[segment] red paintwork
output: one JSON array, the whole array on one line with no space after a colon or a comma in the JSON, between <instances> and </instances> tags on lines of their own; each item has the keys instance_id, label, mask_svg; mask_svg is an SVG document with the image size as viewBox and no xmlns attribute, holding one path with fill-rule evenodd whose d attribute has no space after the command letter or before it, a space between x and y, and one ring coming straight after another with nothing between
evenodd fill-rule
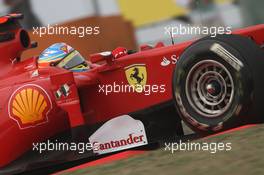
<instances>
[{"instance_id":1,"label":"red paintwork","mask_svg":"<svg viewBox=\"0 0 264 175\"><path fill-rule=\"evenodd\" d=\"M170 65L164 68L160 65L164 56L170 58L173 54L178 56L193 42L188 42L167 47L163 47L162 44L158 44L156 48L152 48L145 49L134 54L128 55L102 65L93 64L91 71L80 73L74 73L61 69L53 67L45 68L38 68L37 63L37 58L30 58L22 62L12 62L9 60L19 57L24 50L29 49L22 46L19 39L19 34L22 29L17 29L11 32L16 33L16 39L14 40L0 43L0 64L1 68L0 73L0 161L0 167L4 167L32 148L32 143L43 141L72 127L83 125L90 125L106 121L117 116L149 107L172 99L172 75L175 65ZM10 118L8 111L9 105L9 100L15 90L26 84L33 84L42 87L48 94L52 103L52 108L48 115L48 122L44 124L39 125L25 129L21 129L18 125L17 122ZM124 68L134 64L146 64L147 72L147 84L166 85L166 93L156 93L148 96L138 93L112 93L106 96L105 94L99 93L99 85L113 84L114 81L118 84L128 84L125 74ZM236 32L234 33L250 36L255 39L258 44L263 44L264 38L264 25L260 25ZM68 97L63 97L57 100L55 96L55 93L63 83L69 85L70 89L70 93ZM32 76L35 70L38 70L38 76Z\"/></svg>"}]
</instances>

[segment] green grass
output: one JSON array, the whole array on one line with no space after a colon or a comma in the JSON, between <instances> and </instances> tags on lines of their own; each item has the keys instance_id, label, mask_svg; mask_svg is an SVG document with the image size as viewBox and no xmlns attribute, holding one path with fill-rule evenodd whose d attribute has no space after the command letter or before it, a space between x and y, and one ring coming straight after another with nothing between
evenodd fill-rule
<instances>
[{"instance_id":1,"label":"green grass","mask_svg":"<svg viewBox=\"0 0 264 175\"><path fill-rule=\"evenodd\" d=\"M264 125L259 126L235 132L222 135L207 139L203 139L195 142L225 142L223 143L232 142L232 151L224 151L213 154L209 152L201 151L178 151L173 154L170 152L163 149L148 152L144 154L107 164L83 169L68 173L75 175L79 174L100 175L118 175L116 174L125 175L173 175L177 174L179 175L184 174L207 175L242 175L246 174L249 175L264 174Z\"/></svg>"}]
</instances>

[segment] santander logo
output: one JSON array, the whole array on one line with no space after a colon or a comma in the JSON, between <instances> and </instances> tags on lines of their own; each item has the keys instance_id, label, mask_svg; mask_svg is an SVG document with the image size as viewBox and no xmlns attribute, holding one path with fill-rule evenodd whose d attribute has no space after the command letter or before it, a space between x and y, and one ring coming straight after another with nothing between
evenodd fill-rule
<instances>
[{"instance_id":1,"label":"santander logo","mask_svg":"<svg viewBox=\"0 0 264 175\"><path fill-rule=\"evenodd\" d=\"M147 137L144 125L140 120L136 120L130 116L128 115L123 115L112 119L108 121L104 124L96 131L89 137L89 142L92 143L93 147L93 152L96 154L104 154L123 150L141 146L149 144L148 143Z\"/></svg>"},{"instance_id":2,"label":"santander logo","mask_svg":"<svg viewBox=\"0 0 264 175\"><path fill-rule=\"evenodd\" d=\"M96 147L93 149L100 150L106 150L115 148L119 148L125 146L141 143L145 143L144 139L144 135L140 135L138 136L134 135L134 133L128 135L128 138L123 139L119 140L114 140L104 143L93 142L93 145Z\"/></svg>"}]
</instances>

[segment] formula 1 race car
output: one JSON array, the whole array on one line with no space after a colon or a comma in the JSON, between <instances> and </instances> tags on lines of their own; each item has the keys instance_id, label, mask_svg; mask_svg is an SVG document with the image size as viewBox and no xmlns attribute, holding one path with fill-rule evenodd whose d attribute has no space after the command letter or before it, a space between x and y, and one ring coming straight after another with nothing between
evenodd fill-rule
<instances>
[{"instance_id":1,"label":"formula 1 race car","mask_svg":"<svg viewBox=\"0 0 264 175\"><path fill-rule=\"evenodd\" d=\"M181 119L196 132L204 134L221 131L252 120L251 115L259 119L264 112L262 107L264 76L261 71L264 67L264 54L263 50L264 38L264 24L240 30L228 35L209 36L202 39L169 46L159 43L155 46L145 45L141 46L139 51L130 51L120 48L112 52L104 52L91 55L86 62L77 52L70 57L59 62L43 66L39 56L20 61L22 51L36 47L36 43L31 43L28 33L20 27L18 20L23 18L19 13L0 17L0 50L1 54L0 63L1 68L0 81L0 173L17 173L42 167L92 156L124 150L149 144L167 136L183 134ZM81 143L90 143L91 149L81 154L73 151ZM84 65L85 71L72 71L72 67L82 69ZM68 47L62 47L61 51L68 52Z\"/></svg>"}]
</instances>

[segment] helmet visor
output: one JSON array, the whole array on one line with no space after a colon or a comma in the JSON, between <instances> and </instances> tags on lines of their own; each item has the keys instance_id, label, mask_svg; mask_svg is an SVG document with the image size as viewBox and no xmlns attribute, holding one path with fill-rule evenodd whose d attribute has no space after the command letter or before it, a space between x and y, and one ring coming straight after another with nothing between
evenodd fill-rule
<instances>
[{"instance_id":1,"label":"helmet visor","mask_svg":"<svg viewBox=\"0 0 264 175\"><path fill-rule=\"evenodd\" d=\"M85 60L77 50L75 50L68 55L55 66L69 70L77 71L80 70L89 69L89 67Z\"/></svg>"}]
</instances>

